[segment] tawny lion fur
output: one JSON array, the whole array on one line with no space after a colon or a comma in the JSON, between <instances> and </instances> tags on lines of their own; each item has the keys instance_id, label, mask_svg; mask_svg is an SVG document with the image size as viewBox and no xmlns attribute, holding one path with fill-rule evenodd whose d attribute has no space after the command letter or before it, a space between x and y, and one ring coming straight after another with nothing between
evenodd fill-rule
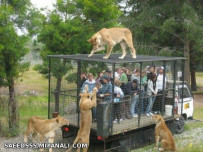
<instances>
[{"instance_id":1,"label":"tawny lion fur","mask_svg":"<svg viewBox=\"0 0 203 152\"><path fill-rule=\"evenodd\" d=\"M176 151L176 148L174 140L172 134L165 123L163 117L160 115L155 115L153 116L152 117L152 118L155 122L156 123L155 132L155 139L156 145L155 149L158 149L158 144L160 140L161 142L162 148L159 148L160 151Z\"/></svg>"},{"instance_id":2,"label":"tawny lion fur","mask_svg":"<svg viewBox=\"0 0 203 152\"><path fill-rule=\"evenodd\" d=\"M126 43L128 47L129 47L133 58L136 58L136 51L133 45L132 34L130 30L126 28L112 28L106 29L108 28L103 28L95 34L88 40L87 41L92 44L93 48L91 52L88 56L89 57L90 57L96 52L98 52L102 50L105 50L105 45L107 45L107 52L105 56L102 58L107 59L108 59L114 46L119 43L120 43L122 51L122 56L121 56L118 58L123 59L126 55Z\"/></svg>"},{"instance_id":3,"label":"tawny lion fur","mask_svg":"<svg viewBox=\"0 0 203 152\"><path fill-rule=\"evenodd\" d=\"M96 87L93 89L93 93L87 93L88 89L87 84L85 87L85 92L82 94L80 94L81 97L79 105L80 109L80 129L78 131L77 136L73 143L73 144L80 143L87 144L88 146L87 148L83 148L83 152L87 152L89 145L89 141L90 131L92 123L92 113L91 108L96 107L96 95L97 91L98 91ZM72 146L71 148L66 151L69 152L72 150ZM80 149L77 149L77 152L80 152Z\"/></svg>"},{"instance_id":4,"label":"tawny lion fur","mask_svg":"<svg viewBox=\"0 0 203 152\"><path fill-rule=\"evenodd\" d=\"M51 143L55 142L54 141L55 133L56 130L64 125L69 125L69 121L64 118L60 116L57 117L52 119L42 119L38 117L34 116L29 119L27 129L24 134L24 142L26 142L28 141L28 137L32 132L32 141L35 142L35 138L38 133L40 137L40 142L44 142L43 141L45 137L48 138L48 142ZM52 152L52 150L50 147L49 152ZM40 149L40 151L43 151L43 149Z\"/></svg>"}]
</instances>

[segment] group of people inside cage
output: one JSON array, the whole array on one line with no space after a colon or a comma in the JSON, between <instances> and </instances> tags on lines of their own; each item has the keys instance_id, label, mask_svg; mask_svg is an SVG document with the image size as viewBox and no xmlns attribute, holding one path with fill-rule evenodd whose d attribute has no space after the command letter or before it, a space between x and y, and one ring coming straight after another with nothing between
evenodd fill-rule
<instances>
[{"instance_id":1,"label":"group of people inside cage","mask_svg":"<svg viewBox=\"0 0 203 152\"><path fill-rule=\"evenodd\" d=\"M88 84L88 92L92 91L94 87L98 88L97 96L98 95L97 101L101 101L99 100L105 101L110 103L114 98L114 123L118 123L124 119L131 119L134 117L138 117L138 110L141 115L152 116L153 112L152 110L154 102L156 98L160 98L158 102L162 101L161 100L161 96L163 89L164 85L163 83L167 81L166 76L164 78L164 68L162 67L148 66L142 71L138 68L132 71L132 75L128 68L117 68L114 75L114 80L113 75L110 70L106 70L98 73L96 80L92 73L87 74L83 73L81 75L81 92L84 92L84 86ZM93 108L92 112L93 116L93 121L96 121L96 108ZM114 84L114 89L112 89L112 84ZM145 107L144 103L148 103ZM156 105L160 106L160 102ZM139 108L137 107L139 103ZM114 93L111 91L114 90ZM158 96L156 95L161 94Z\"/></svg>"}]
</instances>

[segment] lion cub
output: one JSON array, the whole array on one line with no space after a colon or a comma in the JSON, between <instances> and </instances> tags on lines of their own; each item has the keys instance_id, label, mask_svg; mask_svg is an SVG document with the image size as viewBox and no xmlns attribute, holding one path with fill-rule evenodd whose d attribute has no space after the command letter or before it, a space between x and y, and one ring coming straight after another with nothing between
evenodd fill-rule
<instances>
[{"instance_id":1,"label":"lion cub","mask_svg":"<svg viewBox=\"0 0 203 152\"><path fill-rule=\"evenodd\" d=\"M107 52L105 56L102 58L107 59L108 59L114 46L118 43L120 43L122 50L123 54L118 58L123 59L126 55L126 44L127 44L131 51L132 57L135 58L136 58L136 51L133 45L132 34L130 30L126 28L112 28L106 29L108 28L103 28L95 34L88 40L87 41L92 44L93 48L91 52L88 56L89 57L90 57L96 52L98 52L102 50L105 50L105 45L107 45Z\"/></svg>"},{"instance_id":2,"label":"lion cub","mask_svg":"<svg viewBox=\"0 0 203 152\"><path fill-rule=\"evenodd\" d=\"M156 115L152 116L152 119L155 120L156 125L155 130L155 135L156 147L154 148L158 149L158 143L160 139L162 147L163 148L159 148L160 151L175 151L176 149L174 140L172 134L166 125L164 121L162 116L160 115Z\"/></svg>"},{"instance_id":3,"label":"lion cub","mask_svg":"<svg viewBox=\"0 0 203 152\"><path fill-rule=\"evenodd\" d=\"M33 142L35 142L35 138L38 133L40 136L40 142L44 142L43 141L45 137L48 138L49 143L53 143L54 142L55 132L56 130L64 125L69 125L69 121L64 118L60 116L57 117L52 119L45 119L45 120L35 116L34 116L29 119L27 129L25 133L24 134L24 142L26 142L28 141L28 137L32 132L32 138ZM52 150L50 147L49 152L52 152ZM41 152L44 149L40 149Z\"/></svg>"}]
</instances>

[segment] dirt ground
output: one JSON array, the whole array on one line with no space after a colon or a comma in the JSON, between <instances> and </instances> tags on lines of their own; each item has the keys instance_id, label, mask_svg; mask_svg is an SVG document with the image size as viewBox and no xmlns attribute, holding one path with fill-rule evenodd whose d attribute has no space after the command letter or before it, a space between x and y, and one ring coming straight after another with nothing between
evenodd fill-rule
<instances>
[{"instance_id":1,"label":"dirt ground","mask_svg":"<svg viewBox=\"0 0 203 152\"><path fill-rule=\"evenodd\" d=\"M195 107L201 107L199 106L203 107L203 95L194 95L194 103Z\"/></svg>"}]
</instances>

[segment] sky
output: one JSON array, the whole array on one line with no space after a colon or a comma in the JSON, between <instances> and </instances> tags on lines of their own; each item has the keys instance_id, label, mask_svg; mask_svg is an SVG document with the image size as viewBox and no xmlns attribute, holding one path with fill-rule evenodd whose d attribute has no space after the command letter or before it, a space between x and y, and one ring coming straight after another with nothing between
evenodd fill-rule
<instances>
[{"instance_id":1,"label":"sky","mask_svg":"<svg viewBox=\"0 0 203 152\"><path fill-rule=\"evenodd\" d=\"M40 8L44 8L47 7L49 9L53 9L53 4L57 3L56 2L56 0L31 0L31 3L36 7L40 9Z\"/></svg>"},{"instance_id":2,"label":"sky","mask_svg":"<svg viewBox=\"0 0 203 152\"><path fill-rule=\"evenodd\" d=\"M31 2L34 6L35 7L39 9L42 8L46 8L50 10L54 9L53 8L53 4L57 3L56 2L56 0L30 0ZM18 34L18 35L22 35L27 34L27 30L16 29ZM45 14L48 12L44 11L41 13Z\"/></svg>"}]
</instances>

